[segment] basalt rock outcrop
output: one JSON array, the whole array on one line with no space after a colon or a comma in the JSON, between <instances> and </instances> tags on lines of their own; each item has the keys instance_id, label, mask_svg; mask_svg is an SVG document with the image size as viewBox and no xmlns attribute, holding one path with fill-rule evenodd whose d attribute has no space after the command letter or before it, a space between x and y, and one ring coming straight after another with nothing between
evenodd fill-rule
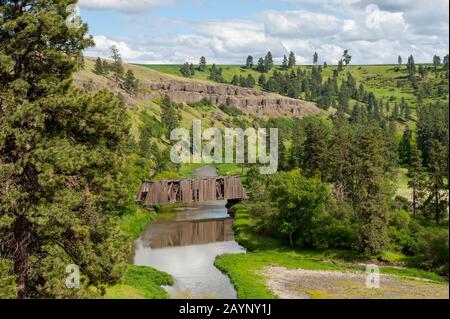
<instances>
[{"instance_id":1,"label":"basalt rock outcrop","mask_svg":"<svg viewBox=\"0 0 450 319\"><path fill-rule=\"evenodd\" d=\"M206 100L215 106L225 105L236 108L244 112L255 114L260 117L281 116L302 117L306 115L318 114L320 111L314 104L301 100L281 96L252 89L223 84L211 84L195 82L169 80L169 81L141 83L141 86L147 89L147 93L143 93L141 98L154 98L168 95L173 102L181 104L191 104Z\"/></svg>"}]
</instances>

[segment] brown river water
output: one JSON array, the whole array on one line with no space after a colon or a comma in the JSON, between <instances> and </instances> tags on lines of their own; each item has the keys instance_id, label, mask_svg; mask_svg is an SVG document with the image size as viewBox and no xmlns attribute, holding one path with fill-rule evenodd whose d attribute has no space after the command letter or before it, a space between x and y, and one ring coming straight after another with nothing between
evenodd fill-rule
<instances>
[{"instance_id":1,"label":"brown river water","mask_svg":"<svg viewBox=\"0 0 450 319\"><path fill-rule=\"evenodd\" d=\"M231 299L236 298L236 293L227 276L221 273L213 264L216 256L227 253L244 253L245 249L235 242L232 227L233 220L228 214L225 206L226 200L187 205L177 208L175 212L160 214L157 220L149 225L135 243L135 249L134 264L150 266L173 275L175 285L164 288L174 297L211 298L220 298ZM216 170L210 166L205 166L195 171L193 176L216 176Z\"/></svg>"}]
</instances>

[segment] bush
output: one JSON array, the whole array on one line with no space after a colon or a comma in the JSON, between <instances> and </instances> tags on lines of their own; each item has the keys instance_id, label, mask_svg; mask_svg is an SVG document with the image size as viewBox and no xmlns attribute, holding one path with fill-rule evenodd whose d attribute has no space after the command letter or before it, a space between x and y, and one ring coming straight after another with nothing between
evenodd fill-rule
<instances>
[{"instance_id":1,"label":"bush","mask_svg":"<svg viewBox=\"0 0 450 319\"><path fill-rule=\"evenodd\" d=\"M439 230L431 228L424 235L419 245L419 251L424 255L425 260L421 265L425 268L439 273L448 276L449 272L449 230L445 229Z\"/></svg>"},{"instance_id":2,"label":"bush","mask_svg":"<svg viewBox=\"0 0 450 319\"><path fill-rule=\"evenodd\" d=\"M423 229L420 225L416 220L412 219L410 213L402 209L391 212L388 213L388 235L390 247L391 249L402 252L406 254L411 255L417 253L418 249L418 245Z\"/></svg>"},{"instance_id":3,"label":"bush","mask_svg":"<svg viewBox=\"0 0 450 319\"><path fill-rule=\"evenodd\" d=\"M326 212L317 218L314 223L314 227L310 228L303 238L298 241L298 245L314 248L330 248L351 249L355 248L357 241L357 231L354 213L351 206L343 204L339 205L333 202L328 203Z\"/></svg>"}]
</instances>

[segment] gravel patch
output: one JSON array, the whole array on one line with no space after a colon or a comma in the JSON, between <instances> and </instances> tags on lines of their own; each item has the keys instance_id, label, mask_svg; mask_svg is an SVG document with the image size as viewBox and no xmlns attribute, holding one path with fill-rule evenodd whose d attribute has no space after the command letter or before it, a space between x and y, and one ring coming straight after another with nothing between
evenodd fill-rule
<instances>
[{"instance_id":1,"label":"gravel patch","mask_svg":"<svg viewBox=\"0 0 450 319\"><path fill-rule=\"evenodd\" d=\"M262 273L267 279L267 284L270 290L281 299L381 299L449 299L449 288L448 283L442 284L431 283L420 280L406 279L385 275L380 275L380 288L376 289L370 289L366 287L366 273L336 271L293 269L289 269L282 267L269 266L264 269Z\"/></svg>"}]
</instances>

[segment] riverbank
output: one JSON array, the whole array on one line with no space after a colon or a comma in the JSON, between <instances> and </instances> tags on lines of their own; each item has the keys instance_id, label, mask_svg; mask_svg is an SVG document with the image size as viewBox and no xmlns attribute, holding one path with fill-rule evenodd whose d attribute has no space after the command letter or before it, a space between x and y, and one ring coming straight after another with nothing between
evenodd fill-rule
<instances>
[{"instance_id":1,"label":"riverbank","mask_svg":"<svg viewBox=\"0 0 450 319\"><path fill-rule=\"evenodd\" d=\"M234 229L237 242L248 250L248 254L228 255L223 255L216 258L215 266L223 272L228 275L236 289L238 297L242 299L299 298L337 298L341 297L352 298L424 298L422 292L425 287L430 297L439 298L448 298L448 283L443 281L441 277L431 272L413 268L406 268L390 265L382 264L375 260L351 251L329 250L302 251L282 244L277 240L260 236L252 232L250 227L251 219L240 204L235 211ZM365 264L379 263L381 278L381 289L369 291L365 287ZM340 294L341 290L329 290L333 286L339 286L336 281L335 274L344 274L337 281L342 284L340 288L353 290L351 294ZM306 281L299 281L299 277L304 278L305 271L309 271L309 276ZM345 284L350 277L352 279Z\"/></svg>"},{"instance_id":2,"label":"riverbank","mask_svg":"<svg viewBox=\"0 0 450 319\"><path fill-rule=\"evenodd\" d=\"M104 296L105 299L166 299L170 296L162 286L173 285L173 279L171 275L148 266L136 266L128 263L127 269L123 277L119 283L113 286L108 287ZM119 226L123 233L129 237L130 243L134 242L151 222L155 221L157 217L156 214L144 209L138 207L135 212L121 217L119 221Z\"/></svg>"}]
</instances>

